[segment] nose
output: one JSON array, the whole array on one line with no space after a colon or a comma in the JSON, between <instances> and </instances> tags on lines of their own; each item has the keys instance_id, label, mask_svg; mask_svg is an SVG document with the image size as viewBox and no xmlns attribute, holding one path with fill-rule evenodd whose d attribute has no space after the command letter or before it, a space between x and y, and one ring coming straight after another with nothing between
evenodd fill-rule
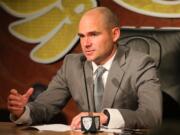
<instances>
[{"instance_id":1,"label":"nose","mask_svg":"<svg viewBox=\"0 0 180 135\"><path fill-rule=\"evenodd\" d=\"M84 44L85 47L87 47L91 46L91 41L89 37L85 37L84 40L83 44Z\"/></svg>"}]
</instances>

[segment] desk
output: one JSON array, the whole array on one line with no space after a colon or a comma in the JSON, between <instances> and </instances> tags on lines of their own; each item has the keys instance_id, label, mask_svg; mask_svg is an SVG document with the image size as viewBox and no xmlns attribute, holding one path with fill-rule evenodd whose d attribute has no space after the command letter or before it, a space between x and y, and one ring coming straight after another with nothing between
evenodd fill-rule
<instances>
[{"instance_id":1,"label":"desk","mask_svg":"<svg viewBox=\"0 0 180 135\"><path fill-rule=\"evenodd\" d=\"M62 132L46 131L39 131L31 129L25 129L25 127L21 126L17 126L13 123L9 122L0 122L0 134L3 135L119 135L119 134L111 133L103 132L96 133L92 134L91 133L85 134L81 133L83 132L75 131L70 131ZM120 134L120 135L144 135L148 132L140 132L134 133L136 132L131 132L125 131L127 132Z\"/></svg>"}]
</instances>

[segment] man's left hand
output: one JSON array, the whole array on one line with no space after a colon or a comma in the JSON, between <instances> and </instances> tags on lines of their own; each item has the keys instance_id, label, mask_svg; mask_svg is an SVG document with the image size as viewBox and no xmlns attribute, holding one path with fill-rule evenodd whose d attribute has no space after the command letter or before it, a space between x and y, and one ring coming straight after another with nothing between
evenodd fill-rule
<instances>
[{"instance_id":1,"label":"man's left hand","mask_svg":"<svg viewBox=\"0 0 180 135\"><path fill-rule=\"evenodd\" d=\"M85 116L89 116L89 115L92 116L90 115L97 116L101 117L100 118L100 124L103 125L101 124L106 124L108 119L108 117L102 112L96 113L98 112L93 112L91 115L89 114L91 113L89 112L82 112L80 113L74 117L72 121L70 126L71 126L72 129L81 129L81 117Z\"/></svg>"}]
</instances>

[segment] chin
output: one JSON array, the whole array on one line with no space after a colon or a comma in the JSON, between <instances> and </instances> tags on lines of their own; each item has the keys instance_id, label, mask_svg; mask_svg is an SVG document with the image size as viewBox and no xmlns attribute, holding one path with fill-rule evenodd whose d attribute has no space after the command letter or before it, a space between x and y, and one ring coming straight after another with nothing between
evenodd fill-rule
<instances>
[{"instance_id":1,"label":"chin","mask_svg":"<svg viewBox=\"0 0 180 135\"><path fill-rule=\"evenodd\" d=\"M90 61L94 61L94 59L90 57L86 57L87 60Z\"/></svg>"}]
</instances>

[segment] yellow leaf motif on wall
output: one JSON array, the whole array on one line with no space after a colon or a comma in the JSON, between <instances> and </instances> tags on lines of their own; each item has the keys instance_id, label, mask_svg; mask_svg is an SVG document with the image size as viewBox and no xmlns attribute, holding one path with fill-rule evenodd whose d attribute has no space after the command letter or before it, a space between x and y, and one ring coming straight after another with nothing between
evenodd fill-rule
<instances>
[{"instance_id":1,"label":"yellow leaf motif on wall","mask_svg":"<svg viewBox=\"0 0 180 135\"><path fill-rule=\"evenodd\" d=\"M11 23L9 27L9 31L16 37L26 42L31 43L40 43L31 51L30 55L31 59L37 62L42 63L51 63L56 61L63 57L75 44L78 40L77 31L79 21L82 14L87 10L93 7L97 6L96 0L28 0L24 1L20 0L1 0L1 5L6 11L15 16L23 18L15 22Z\"/></svg>"},{"instance_id":2,"label":"yellow leaf motif on wall","mask_svg":"<svg viewBox=\"0 0 180 135\"><path fill-rule=\"evenodd\" d=\"M124 7L132 11L143 14L152 16L168 18L180 18L180 0L114 0L115 2Z\"/></svg>"}]
</instances>

